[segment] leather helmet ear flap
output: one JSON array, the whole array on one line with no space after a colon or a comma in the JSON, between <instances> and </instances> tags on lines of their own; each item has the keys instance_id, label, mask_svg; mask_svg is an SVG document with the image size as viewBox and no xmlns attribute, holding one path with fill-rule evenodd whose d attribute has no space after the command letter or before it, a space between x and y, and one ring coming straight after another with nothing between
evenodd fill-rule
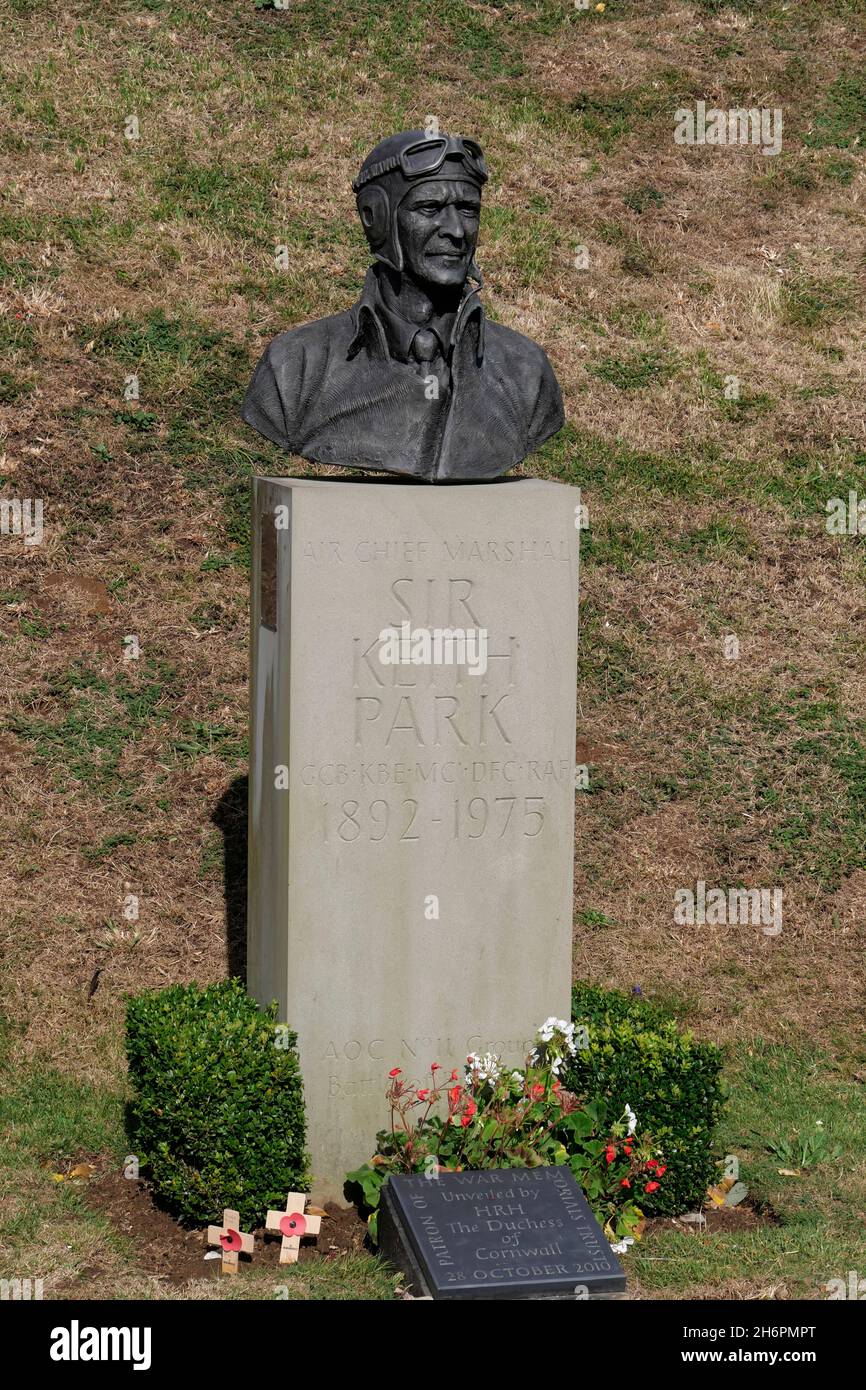
<instances>
[{"instance_id":1,"label":"leather helmet ear flap","mask_svg":"<svg viewBox=\"0 0 866 1390\"><path fill-rule=\"evenodd\" d=\"M390 229L390 207L388 198L383 188L375 185L369 185L360 191L357 197L357 205L360 218L371 249L375 251L387 239Z\"/></svg>"},{"instance_id":2,"label":"leather helmet ear flap","mask_svg":"<svg viewBox=\"0 0 866 1390\"><path fill-rule=\"evenodd\" d=\"M357 207L370 248L376 259L398 271L402 270L403 260L395 223L395 215L392 211L387 193L381 186L367 185L357 195Z\"/></svg>"}]
</instances>

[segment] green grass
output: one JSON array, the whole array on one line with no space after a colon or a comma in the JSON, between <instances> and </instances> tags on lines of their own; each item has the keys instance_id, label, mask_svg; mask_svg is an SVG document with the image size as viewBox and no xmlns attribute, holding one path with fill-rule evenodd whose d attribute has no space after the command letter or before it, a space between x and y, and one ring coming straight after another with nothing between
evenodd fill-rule
<instances>
[{"instance_id":1,"label":"green grass","mask_svg":"<svg viewBox=\"0 0 866 1390\"><path fill-rule=\"evenodd\" d=\"M530 287L543 283L550 274L561 245L557 229L551 224L546 204L535 205L524 211L512 207L494 206L483 213L485 244L495 247L515 270L519 284L524 287Z\"/></svg>"},{"instance_id":2,"label":"green grass","mask_svg":"<svg viewBox=\"0 0 866 1390\"><path fill-rule=\"evenodd\" d=\"M19 377L3 369L0 373L0 405L8 405L16 402L34 390L33 380Z\"/></svg>"},{"instance_id":3,"label":"green grass","mask_svg":"<svg viewBox=\"0 0 866 1390\"><path fill-rule=\"evenodd\" d=\"M106 1152L119 1161L125 1153L122 1097L105 1089L79 1083L55 1070L49 1063L42 1063L23 1075L6 1074L0 1097L0 1129L4 1166L14 1167L21 1161L52 1165L56 1170L86 1152Z\"/></svg>"},{"instance_id":4,"label":"green grass","mask_svg":"<svg viewBox=\"0 0 866 1390\"><path fill-rule=\"evenodd\" d=\"M126 428L125 449L135 457L152 455L168 459L180 472L191 490L221 489L224 497L224 531L221 539L234 547L228 562L249 566L249 479L255 467L267 472L274 467L269 445L258 446L242 433L239 410L251 367L249 350L224 331L212 329L189 314L169 315L159 308L141 317L126 316L104 326L85 325L78 332L79 341L92 341L94 356L117 363L118 379L133 372L138 375L141 399L137 406L113 411L112 420ZM108 462L110 451L102 444L91 447ZM93 519L93 507L88 504L86 517Z\"/></svg>"},{"instance_id":5,"label":"green grass","mask_svg":"<svg viewBox=\"0 0 866 1390\"><path fill-rule=\"evenodd\" d=\"M578 681L587 692L592 691L594 698L627 697L635 689L644 669L643 663L629 644L618 636L602 636L602 619L587 605L583 617L582 640L578 658Z\"/></svg>"},{"instance_id":6,"label":"green grass","mask_svg":"<svg viewBox=\"0 0 866 1390\"><path fill-rule=\"evenodd\" d=\"M35 336L31 324L23 320L18 320L10 317L0 317L0 351L11 353L18 352L31 352L35 345ZM2 263L0 263L0 283L3 279ZM31 271L23 283L28 283L32 276Z\"/></svg>"},{"instance_id":7,"label":"green grass","mask_svg":"<svg viewBox=\"0 0 866 1390\"><path fill-rule=\"evenodd\" d=\"M136 835L123 832L118 832L105 837L99 844L92 846L84 846L81 851L84 857L91 862L98 862L108 857L115 848L134 845L138 839Z\"/></svg>"},{"instance_id":8,"label":"green grass","mask_svg":"<svg viewBox=\"0 0 866 1390\"><path fill-rule=\"evenodd\" d=\"M787 1298L824 1298L823 1284L863 1265L863 1156L866 1151L866 1112L858 1092L863 1088L853 1077L864 1055L843 1063L816 1051L755 1042L738 1047L730 1057L725 1073L730 1097L721 1135L723 1152L734 1156L751 1198L778 1220L738 1232L701 1235L662 1230L630 1252L625 1262L647 1288L688 1295L697 1286L716 1288L723 1297L725 1284L743 1280L755 1281L765 1288L784 1286ZM788 1178L778 1171L788 1166L769 1150L784 1140L795 1140L820 1134L819 1119L831 1150L838 1148L841 1155Z\"/></svg>"},{"instance_id":9,"label":"green grass","mask_svg":"<svg viewBox=\"0 0 866 1390\"><path fill-rule=\"evenodd\" d=\"M644 123L678 105L680 100L690 95L690 82L681 72L674 69L661 69L655 83L603 95L590 92L580 92L568 102L568 109L579 116L583 133L603 153L610 153L620 141L631 134ZM643 211L642 207L634 210Z\"/></svg>"},{"instance_id":10,"label":"green grass","mask_svg":"<svg viewBox=\"0 0 866 1390\"><path fill-rule=\"evenodd\" d=\"M637 214L641 215L649 210L663 206L665 201L663 193L651 185L642 185L623 197L624 205Z\"/></svg>"},{"instance_id":11,"label":"green grass","mask_svg":"<svg viewBox=\"0 0 866 1390\"><path fill-rule=\"evenodd\" d=\"M639 527L632 526L627 522L615 518L604 522L597 531L590 527L581 534L581 564L592 567L608 566L622 573L628 573L638 565L652 561L656 554L656 538L651 532Z\"/></svg>"},{"instance_id":12,"label":"green grass","mask_svg":"<svg viewBox=\"0 0 866 1390\"><path fill-rule=\"evenodd\" d=\"M20 618L18 625L19 633L23 636L31 638L43 638L51 635L52 629L51 627L39 619L34 619Z\"/></svg>"},{"instance_id":13,"label":"green grass","mask_svg":"<svg viewBox=\"0 0 866 1390\"><path fill-rule=\"evenodd\" d=\"M831 701L805 687L794 687L780 700L759 689L742 690L736 697L711 698L702 735L684 751L684 770L693 790L714 806L723 787L737 786L742 821L748 818L774 853L776 881L783 881L785 873L798 870L832 891L854 870L863 867L866 842L866 720L852 718Z\"/></svg>"},{"instance_id":14,"label":"green grass","mask_svg":"<svg viewBox=\"0 0 866 1390\"><path fill-rule=\"evenodd\" d=\"M783 281L781 288L783 318L786 323L801 328L809 328L838 321L850 313L857 303L858 293L853 281L847 276L817 277L798 271L790 279Z\"/></svg>"},{"instance_id":15,"label":"green grass","mask_svg":"<svg viewBox=\"0 0 866 1390\"><path fill-rule=\"evenodd\" d=\"M103 795L125 786L118 766L125 748L139 738L149 726L171 722L173 700L176 696L176 669L168 664L146 660L135 677L122 670L111 683L78 662L55 678L47 691L48 704L54 706L54 718L49 710L38 715L16 714L6 723L9 730L31 743L37 756L49 765L56 784L68 786L70 778Z\"/></svg>"},{"instance_id":16,"label":"green grass","mask_svg":"<svg viewBox=\"0 0 866 1390\"><path fill-rule=\"evenodd\" d=\"M207 222L236 235L251 237L266 235L270 227L271 208L268 184L269 172L266 165L231 166L201 165L178 161L160 173L154 181L156 200L152 216L156 223L181 218L193 218Z\"/></svg>"},{"instance_id":17,"label":"green grass","mask_svg":"<svg viewBox=\"0 0 866 1390\"><path fill-rule=\"evenodd\" d=\"M231 763L247 755L248 747L246 736L238 736L237 731L226 726L198 720L189 720L182 723L179 730L179 735L172 740L171 747L177 753L189 759L212 754L218 756Z\"/></svg>"},{"instance_id":18,"label":"green grass","mask_svg":"<svg viewBox=\"0 0 866 1390\"><path fill-rule=\"evenodd\" d=\"M6 1278L43 1277L89 1259L94 1241L99 1241L104 1224L89 1212L76 1185L57 1181L51 1175L66 1168L82 1153L105 1152L119 1165L124 1153L122 1098L116 1093L76 1082L61 1075L47 1062L26 1071L5 1071L0 1076L0 1192L3 1198L3 1218L0 1224L0 1274Z\"/></svg>"},{"instance_id":19,"label":"green grass","mask_svg":"<svg viewBox=\"0 0 866 1390\"><path fill-rule=\"evenodd\" d=\"M247 352L224 331L211 328L190 316L169 316L160 308L138 318L126 316L113 323L98 326L84 325L78 331L79 341L94 341L94 355L109 357L124 367L138 372L143 395L166 403L181 389L186 407L207 405L239 390L249 365Z\"/></svg>"},{"instance_id":20,"label":"green grass","mask_svg":"<svg viewBox=\"0 0 866 1390\"><path fill-rule=\"evenodd\" d=\"M728 552L738 553L746 556L754 555L755 549L753 541L745 527L739 522L722 519L704 526L687 530L672 540L672 548L679 553L702 562Z\"/></svg>"},{"instance_id":21,"label":"green grass","mask_svg":"<svg viewBox=\"0 0 866 1390\"><path fill-rule=\"evenodd\" d=\"M219 604L205 602L197 605L190 614L190 621L199 632L207 632L221 625L224 615L223 611Z\"/></svg>"},{"instance_id":22,"label":"green grass","mask_svg":"<svg viewBox=\"0 0 866 1390\"><path fill-rule=\"evenodd\" d=\"M824 165L823 170L825 177L846 187L852 182L857 171L857 165L852 159L840 157L828 159Z\"/></svg>"},{"instance_id":23,"label":"green grass","mask_svg":"<svg viewBox=\"0 0 866 1390\"><path fill-rule=\"evenodd\" d=\"M860 71L835 78L828 88L814 118L813 130L806 138L806 143L815 148L833 146L846 149L856 147L861 151L866 147L866 76Z\"/></svg>"},{"instance_id":24,"label":"green grass","mask_svg":"<svg viewBox=\"0 0 866 1390\"><path fill-rule=\"evenodd\" d=\"M624 496L625 488L634 489L639 493L689 499L713 494L715 479L704 454L693 459L684 455L664 455L636 448L622 441L567 423L561 432L546 443L536 457L543 474L581 487L589 497L595 494L607 499Z\"/></svg>"},{"instance_id":25,"label":"green grass","mask_svg":"<svg viewBox=\"0 0 866 1390\"><path fill-rule=\"evenodd\" d=\"M591 930L600 930L609 927L616 927L617 924L609 920L606 916L604 912L596 909L585 909L577 913L576 920L577 923Z\"/></svg>"},{"instance_id":26,"label":"green grass","mask_svg":"<svg viewBox=\"0 0 866 1390\"><path fill-rule=\"evenodd\" d=\"M600 380L621 390L636 390L663 384L676 373L676 361L656 349L633 353L624 358L604 357L597 362L588 365L587 370Z\"/></svg>"}]
</instances>

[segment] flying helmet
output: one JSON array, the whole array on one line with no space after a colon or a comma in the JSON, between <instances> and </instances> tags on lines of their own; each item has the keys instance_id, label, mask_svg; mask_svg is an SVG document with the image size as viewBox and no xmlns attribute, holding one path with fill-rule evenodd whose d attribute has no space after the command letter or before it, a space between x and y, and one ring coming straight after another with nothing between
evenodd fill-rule
<instances>
[{"instance_id":1,"label":"flying helmet","mask_svg":"<svg viewBox=\"0 0 866 1390\"><path fill-rule=\"evenodd\" d=\"M371 250L376 259L398 271L403 269L403 257L397 232L397 209L411 188L421 182L446 179L467 179L482 188L489 175L482 150L474 140L444 134L428 135L424 130L414 130L391 136L381 142L367 155L353 184L359 214ZM469 273L480 282L480 274L473 260Z\"/></svg>"}]
</instances>

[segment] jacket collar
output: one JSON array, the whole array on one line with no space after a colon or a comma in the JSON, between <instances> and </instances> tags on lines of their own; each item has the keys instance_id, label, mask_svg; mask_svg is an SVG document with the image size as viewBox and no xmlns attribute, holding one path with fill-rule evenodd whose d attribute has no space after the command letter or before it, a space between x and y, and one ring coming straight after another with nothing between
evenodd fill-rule
<instances>
[{"instance_id":1,"label":"jacket collar","mask_svg":"<svg viewBox=\"0 0 866 1390\"><path fill-rule=\"evenodd\" d=\"M412 343L421 325L414 324L390 312L382 300L375 265L367 270L364 288L361 296L353 308L355 331L348 348L348 357L352 360L364 346L370 356L385 359L393 357L403 361L408 361ZM448 347L448 353L468 335L473 339L476 362L480 367L484 353L484 309L475 289L467 289L454 322Z\"/></svg>"}]
</instances>

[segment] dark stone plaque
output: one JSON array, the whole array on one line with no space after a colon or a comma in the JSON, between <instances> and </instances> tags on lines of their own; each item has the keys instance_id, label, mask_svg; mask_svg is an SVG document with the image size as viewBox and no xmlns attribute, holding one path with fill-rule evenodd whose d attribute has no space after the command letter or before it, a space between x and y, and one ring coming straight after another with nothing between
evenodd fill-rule
<instances>
[{"instance_id":1,"label":"dark stone plaque","mask_svg":"<svg viewBox=\"0 0 866 1390\"><path fill-rule=\"evenodd\" d=\"M383 1255L403 1273L415 1294L440 1299L488 1298L524 1299L550 1298L591 1299L615 1297L626 1289L625 1275L569 1168L556 1166L479 1172L443 1173L432 1179L423 1175L391 1177L383 1188L378 1224L379 1245Z\"/></svg>"},{"instance_id":2,"label":"dark stone plaque","mask_svg":"<svg viewBox=\"0 0 866 1390\"><path fill-rule=\"evenodd\" d=\"M263 514L261 524L260 611L260 620L262 625L276 631L277 627L277 554L276 515L272 510Z\"/></svg>"}]
</instances>

